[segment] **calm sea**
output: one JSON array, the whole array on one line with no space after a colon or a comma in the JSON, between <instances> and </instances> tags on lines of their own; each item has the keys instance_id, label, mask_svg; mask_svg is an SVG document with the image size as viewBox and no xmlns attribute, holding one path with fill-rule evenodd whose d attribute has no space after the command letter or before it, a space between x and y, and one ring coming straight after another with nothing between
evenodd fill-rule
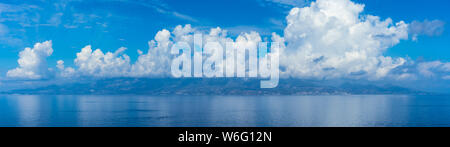
<instances>
[{"instance_id":1,"label":"calm sea","mask_svg":"<svg viewBox=\"0 0 450 147\"><path fill-rule=\"evenodd\" d=\"M413 96L391 95L337 96L252 96L248 97L226 96L206 96L202 97L182 96L153 97L149 96L61 96L9 95L0 95L0 126L94 126L128 126L132 127L185 126L189 127L200 126L204 127L213 126L226 127L224 126L247 127L259 126L266 127L285 127L292 126L296 127L349 126L450 126L450 96Z\"/></svg>"}]
</instances>

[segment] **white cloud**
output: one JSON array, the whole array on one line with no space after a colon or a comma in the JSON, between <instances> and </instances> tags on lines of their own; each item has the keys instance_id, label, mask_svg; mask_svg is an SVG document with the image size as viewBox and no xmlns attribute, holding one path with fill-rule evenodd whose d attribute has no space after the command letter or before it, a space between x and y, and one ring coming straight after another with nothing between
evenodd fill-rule
<instances>
[{"instance_id":1,"label":"white cloud","mask_svg":"<svg viewBox=\"0 0 450 147\"><path fill-rule=\"evenodd\" d=\"M165 29L158 32L153 40L149 42L149 50L144 55L144 51L138 50L139 56L137 60L134 64L130 64L130 59L124 52L126 48L121 48L113 53L111 52L103 53L100 49L92 50L91 46L84 47L77 55L75 62L76 68L66 67L64 65L64 61L61 60L57 62L58 75L65 78L82 76L95 77L169 77L171 73L170 68L173 56L170 53L170 49L174 42L184 41L193 45L194 33L202 33L188 25L183 26L179 25L171 32ZM243 33L234 40L227 36L227 31L220 28L212 28L207 34L203 35L203 47L208 42L216 41L224 47L225 47L227 42L234 42L236 46L244 46L248 47L252 46L256 47L257 43L262 41L261 37L257 32Z\"/></svg>"},{"instance_id":2,"label":"white cloud","mask_svg":"<svg viewBox=\"0 0 450 147\"><path fill-rule=\"evenodd\" d=\"M62 60L58 60L57 63L57 68L61 70L64 70L65 66L64 65L64 61Z\"/></svg>"},{"instance_id":3,"label":"white cloud","mask_svg":"<svg viewBox=\"0 0 450 147\"><path fill-rule=\"evenodd\" d=\"M47 22L49 24L45 24L43 25L54 26L58 26L60 25L62 21L61 19L63 15L63 13L57 13L53 15Z\"/></svg>"},{"instance_id":4,"label":"white cloud","mask_svg":"<svg viewBox=\"0 0 450 147\"><path fill-rule=\"evenodd\" d=\"M185 14L184 14L177 12L172 12L172 15L178 18L189 21L194 22L198 22L198 20L192 17Z\"/></svg>"},{"instance_id":5,"label":"white cloud","mask_svg":"<svg viewBox=\"0 0 450 147\"><path fill-rule=\"evenodd\" d=\"M312 1L310 0L264 0L262 1L266 3L268 2L275 3L283 6L294 7L300 7L304 6Z\"/></svg>"},{"instance_id":6,"label":"white cloud","mask_svg":"<svg viewBox=\"0 0 450 147\"><path fill-rule=\"evenodd\" d=\"M391 78L400 80L417 78L418 74L429 77L437 75L444 79L448 79L448 72L450 72L450 64L437 61L415 64L408 59L391 57L383 55L386 50L407 38L412 28L402 21L395 23L390 19L382 20L378 16L363 15L364 5L357 4L349 0L318 0L307 7L292 9L287 17L287 26L284 31L284 37L273 33L271 41L281 42L280 63L282 77L307 78L321 79L326 78L361 78L373 80ZM130 57L123 52L127 49L123 47L114 52L104 52L99 49L94 50L89 46L84 47L78 54L74 61L75 67L65 67L63 60L57 61L58 77L76 77L80 76L99 77L170 77L170 66L173 57L170 53L170 48L175 42L184 41L190 43L193 48L194 33L203 33L203 46L206 42L217 41L225 48L227 42L232 42L237 46L254 46L263 40L270 41L261 37L259 33L245 30L234 39L228 36L228 31L220 28L213 28L208 31L197 30L189 25L180 26L171 31L163 29L156 34L153 40L148 42L149 48L147 52L138 50L139 56L135 63L130 63ZM19 61L20 67L8 72L8 77L19 77L36 79L46 77L49 71L45 62L45 58L51 55L51 42L37 43L35 48L22 50Z\"/></svg>"},{"instance_id":7,"label":"white cloud","mask_svg":"<svg viewBox=\"0 0 450 147\"><path fill-rule=\"evenodd\" d=\"M445 22L438 20L428 21L430 20L426 20L422 22L417 21L413 21L409 26L409 31L413 36L412 40L417 40L417 37L420 35L434 36L438 36L442 34L444 31Z\"/></svg>"},{"instance_id":8,"label":"white cloud","mask_svg":"<svg viewBox=\"0 0 450 147\"><path fill-rule=\"evenodd\" d=\"M69 22L65 24L64 23L64 27L68 29L72 29L84 27L85 28L92 28L92 26L97 25L103 27L107 27L107 23L105 22L104 21L101 16L94 14L87 14L79 13L75 13L70 17L72 17L72 21Z\"/></svg>"},{"instance_id":9,"label":"white cloud","mask_svg":"<svg viewBox=\"0 0 450 147\"><path fill-rule=\"evenodd\" d=\"M25 11L38 8L38 6L32 5L16 5L10 4L0 3L0 13L18 12Z\"/></svg>"},{"instance_id":10,"label":"white cloud","mask_svg":"<svg viewBox=\"0 0 450 147\"><path fill-rule=\"evenodd\" d=\"M180 19L192 22L200 22L197 19L188 15L178 12L171 8L164 1L160 0L149 0L143 1L125 0L114 0L114 1L131 4L137 5L151 9L153 9L157 12L162 14L174 17ZM109 2L111 1L106 1Z\"/></svg>"},{"instance_id":11,"label":"white cloud","mask_svg":"<svg viewBox=\"0 0 450 147\"><path fill-rule=\"evenodd\" d=\"M13 22L17 23L22 26L32 26L37 23L39 22L39 17L41 16L37 13L32 11L34 11L40 9L38 6L32 5L28 5L24 4L20 5L8 4L0 3L0 22Z\"/></svg>"},{"instance_id":12,"label":"white cloud","mask_svg":"<svg viewBox=\"0 0 450 147\"><path fill-rule=\"evenodd\" d=\"M442 79L446 80L450 80L450 75L447 75L442 77L444 78Z\"/></svg>"},{"instance_id":13,"label":"white cloud","mask_svg":"<svg viewBox=\"0 0 450 147\"><path fill-rule=\"evenodd\" d=\"M33 5L29 5L21 4L23 5L7 4L0 2L0 45L7 45L13 47L19 46L23 43L22 39L23 34L20 34L21 27L31 26L38 22L38 14L32 12L40 7ZM20 26L19 29L15 26Z\"/></svg>"},{"instance_id":14,"label":"white cloud","mask_svg":"<svg viewBox=\"0 0 450 147\"><path fill-rule=\"evenodd\" d=\"M9 31L8 27L2 24L0 24L0 37L2 37L9 33Z\"/></svg>"},{"instance_id":15,"label":"white cloud","mask_svg":"<svg viewBox=\"0 0 450 147\"><path fill-rule=\"evenodd\" d=\"M15 46L22 43L22 40L17 38L12 33L11 35L9 27L5 25L0 23L0 44L6 44L11 46Z\"/></svg>"},{"instance_id":16,"label":"white cloud","mask_svg":"<svg viewBox=\"0 0 450 147\"><path fill-rule=\"evenodd\" d=\"M139 50L140 51L140 55L138 59L134 65L132 65L131 71L131 75L139 77L148 76L167 76L170 69L170 61L171 63L169 46L172 44L171 38L171 34L168 30L164 30L160 31L156 34L155 39L148 43L150 47L147 54L143 54L143 52Z\"/></svg>"},{"instance_id":17,"label":"white cloud","mask_svg":"<svg viewBox=\"0 0 450 147\"><path fill-rule=\"evenodd\" d=\"M66 68L64 64L64 61L60 60L58 60L56 66L59 71L57 75L58 76L66 78L72 77L76 77L78 75L75 75L75 69L71 67Z\"/></svg>"},{"instance_id":18,"label":"white cloud","mask_svg":"<svg viewBox=\"0 0 450 147\"><path fill-rule=\"evenodd\" d=\"M273 31L269 28L262 28L255 26L232 26L234 27L229 27L225 28L230 35L239 35L244 32L257 32L261 34L262 35L266 35L270 36L272 32Z\"/></svg>"},{"instance_id":19,"label":"white cloud","mask_svg":"<svg viewBox=\"0 0 450 147\"><path fill-rule=\"evenodd\" d=\"M165 77L170 76L170 67L173 56L170 53L170 47L176 42L184 41L191 44L192 49L193 51L193 42L195 33L203 33L193 28L189 25L183 26L179 25L171 32L165 30L159 31L155 37L155 39L149 42L150 49L149 49L147 54L143 54L140 50L138 51L140 55L136 63L132 65L132 67L130 75L136 77ZM219 28L213 28L203 36L203 46L208 42L218 42L222 47L226 47L226 42L234 42L242 46L255 45L262 40L259 34L255 32L247 33L243 33L234 40L228 37L227 30L224 30L218 27Z\"/></svg>"},{"instance_id":20,"label":"white cloud","mask_svg":"<svg viewBox=\"0 0 450 147\"><path fill-rule=\"evenodd\" d=\"M368 15L363 15L364 5L354 3L349 0L318 0L312 3L310 7L298 8L292 9L287 17L287 21L288 25L285 30L285 39L287 44L286 48L282 51L280 59L280 65L286 68L282 76L298 77L303 78L328 78L351 77L355 75L372 79L377 79L385 77L393 69L407 62L402 58L383 57L383 52L394 45L398 44L400 40L408 38L408 25L401 21L394 24L391 19L383 20L376 16Z\"/></svg>"},{"instance_id":21,"label":"white cloud","mask_svg":"<svg viewBox=\"0 0 450 147\"><path fill-rule=\"evenodd\" d=\"M432 62L427 62L419 63L417 68L419 73L424 76L430 78L428 77L433 77L441 75L443 79L448 79L448 75L445 75L446 74L450 73L450 63L445 63L438 61L434 61ZM443 73L444 75L442 75Z\"/></svg>"},{"instance_id":22,"label":"white cloud","mask_svg":"<svg viewBox=\"0 0 450 147\"><path fill-rule=\"evenodd\" d=\"M49 73L48 67L47 65L46 58L52 54L53 53L52 42L50 41L45 41L47 42L40 43L36 43L33 48L26 48L22 51L19 54L19 58L18 62L20 66L16 68L8 71L7 73L7 77L13 78L30 79L36 79L47 78Z\"/></svg>"}]
</instances>

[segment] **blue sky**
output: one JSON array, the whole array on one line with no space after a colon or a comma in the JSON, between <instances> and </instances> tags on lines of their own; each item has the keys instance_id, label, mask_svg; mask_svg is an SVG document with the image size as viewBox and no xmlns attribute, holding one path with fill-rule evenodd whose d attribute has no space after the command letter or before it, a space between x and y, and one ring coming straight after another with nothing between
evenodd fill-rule
<instances>
[{"instance_id":1,"label":"blue sky","mask_svg":"<svg viewBox=\"0 0 450 147\"><path fill-rule=\"evenodd\" d=\"M3 19L2 24L8 27L9 33L6 35L19 41L2 42L0 46L0 57L3 63L10 63L2 67L7 69L15 66L14 63L17 58L17 53L25 47L31 46L38 41L53 40L55 51L54 55L48 60L56 62L54 58L71 59L84 46L88 44L107 50L114 50L122 46L130 47L129 54L136 55L134 50L147 48L147 41L151 40L157 31L164 28L172 28L180 24L191 24L198 27L213 27L220 26L238 32L252 29L267 34L274 32L283 33L284 18L292 6L286 5L279 5L261 0L192 0L188 1L180 0L162 0L161 3L157 2L136 1L134 2L101 0L97 1L79 1L75 0L47 1L27 1L8 0L0 2L6 5L18 5L19 9L31 9L24 12L12 13L25 18L16 17L12 20L5 18L9 15L6 11L0 14ZM445 0L431 0L427 1L415 0L377 0L373 1L357 0L357 2L366 4L365 13L379 16L385 18L391 17L394 21L403 20L407 22L438 19L446 22L450 19L446 15L450 14L449 2ZM413 58L422 57L428 60L448 60L450 41L450 37L445 30L442 35L437 37L421 37L419 41L405 41L392 49L387 54L398 56L408 55ZM159 12L155 9L164 9L169 13L176 12L185 17ZM57 17L61 15L57 22L51 22L52 17ZM78 24L74 17L81 17ZM25 8L32 5L39 8ZM260 3L265 3L266 7Z\"/></svg>"},{"instance_id":2,"label":"blue sky","mask_svg":"<svg viewBox=\"0 0 450 147\"><path fill-rule=\"evenodd\" d=\"M445 0L431 0L427 1L417 0L397 0L393 1L385 0L359 0L355 2L360 2L366 4L366 13L372 14L386 18L389 17L395 20L403 20L407 22L411 22L417 20L423 21L424 20L440 20L446 23L450 21L450 17L448 15L450 11L450 2ZM388 55L397 56L401 56L408 55L413 58L423 57L427 60L440 60L449 61L450 49L450 36L448 30L449 25L445 25L444 31L442 35L431 37L425 36L421 37L419 41L406 41L397 45L387 52Z\"/></svg>"},{"instance_id":3,"label":"blue sky","mask_svg":"<svg viewBox=\"0 0 450 147\"><path fill-rule=\"evenodd\" d=\"M284 14L275 10L259 6L257 1L236 1L232 2L228 0L222 1L189 1L168 0L161 3L153 2L101 1L77 1L65 2L61 1L47 2L36 2L22 1L2 2L13 5L35 5L40 8L33 9L29 12L25 12L28 18L25 19L38 19L27 26L22 26L20 21L29 21L27 20L12 21L3 23L10 29L10 35L22 40L18 43L2 44L1 54L1 58L7 61L14 62L17 57L17 53L25 47L32 46L34 43L49 40L53 40L55 51L54 56L64 59L71 59L84 46L90 44L97 48L101 48L105 50L114 50L122 46L130 47L129 54L131 55L136 54L134 50L148 48L147 42L153 39L157 31L166 28L173 28L177 25L191 24L200 27L215 27L220 26L226 28L246 29L250 28L265 30L269 35L271 31L276 31L281 32L281 30L276 28L266 17L275 18L279 17L283 18ZM58 16L58 13L63 13L58 22L59 23L46 25L53 17ZM161 9L168 12L157 12ZM50 59L48 60L56 62L56 59ZM79 23L76 22L79 17Z\"/></svg>"},{"instance_id":4,"label":"blue sky","mask_svg":"<svg viewBox=\"0 0 450 147\"><path fill-rule=\"evenodd\" d=\"M172 30L178 25L189 24L199 30L206 30L217 27L228 30L230 37L236 37L242 32L256 31L263 37L270 37L273 31L283 37L286 24L286 18L291 8L309 6L311 1L297 0L184 0L56 0L29 0L25 1L13 0L2 0L0 4L0 65L1 77L5 77L7 71L18 66L18 54L26 47L31 47L36 43L52 40L53 48L53 54L47 58L48 67L55 67L58 60L64 60L65 66L69 67L74 66L74 60L78 52L87 45L92 45L93 49L99 48L106 52L112 52L121 47L129 48L124 53L130 56L131 62L136 61L139 55L137 49L146 51L149 47L147 42L154 39L155 35L162 29ZM450 4L449 0L430 0L426 1L420 0L353 0L353 2L366 5L361 15L372 15L379 16L383 20L390 18L395 22L404 21L408 24L413 22L436 21L442 25L438 27L440 31L429 34L419 34L416 40L410 39L413 34L409 34L409 39L404 39L384 52L384 56L409 58L413 61L439 61L443 63L449 62L450 46L449 24Z\"/></svg>"}]
</instances>

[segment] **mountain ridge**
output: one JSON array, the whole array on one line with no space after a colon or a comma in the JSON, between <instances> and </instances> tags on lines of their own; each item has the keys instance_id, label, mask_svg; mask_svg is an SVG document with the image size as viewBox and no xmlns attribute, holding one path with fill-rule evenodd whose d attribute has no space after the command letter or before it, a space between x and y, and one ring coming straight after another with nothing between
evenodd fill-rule
<instances>
[{"instance_id":1,"label":"mountain ridge","mask_svg":"<svg viewBox=\"0 0 450 147\"><path fill-rule=\"evenodd\" d=\"M409 94L422 95L430 94L430 93L401 87L392 85L381 85L369 84L349 83L347 82L335 84L330 84L319 81L292 79L281 79L278 87L271 89L260 89L260 79L201 79L190 78L184 79L161 79L127 78L115 78L113 79L103 79L87 82L80 81L78 82L58 84L33 88L19 89L0 92L3 94L29 94L52 95L107 95L126 94L149 95L367 95Z\"/></svg>"}]
</instances>

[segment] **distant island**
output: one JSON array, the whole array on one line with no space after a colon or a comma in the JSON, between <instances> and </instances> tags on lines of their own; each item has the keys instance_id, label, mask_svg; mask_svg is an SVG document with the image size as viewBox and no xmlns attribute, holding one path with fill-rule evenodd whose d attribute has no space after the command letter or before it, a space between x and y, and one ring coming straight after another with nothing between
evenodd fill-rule
<instances>
[{"instance_id":1,"label":"distant island","mask_svg":"<svg viewBox=\"0 0 450 147\"><path fill-rule=\"evenodd\" d=\"M281 79L278 87L271 89L260 89L260 79L226 79L222 78L216 79L172 79L168 78L162 79L132 78L115 78L111 79L104 79L90 80L71 82L64 82L57 84L31 88L19 89L0 92L3 94L19 94L42 95L110 95L129 94L157 96L166 95L255 95L389 95L400 94L423 95L427 95L431 93L391 85L379 84L369 84L342 82L328 82L310 80L290 79Z\"/></svg>"}]
</instances>

